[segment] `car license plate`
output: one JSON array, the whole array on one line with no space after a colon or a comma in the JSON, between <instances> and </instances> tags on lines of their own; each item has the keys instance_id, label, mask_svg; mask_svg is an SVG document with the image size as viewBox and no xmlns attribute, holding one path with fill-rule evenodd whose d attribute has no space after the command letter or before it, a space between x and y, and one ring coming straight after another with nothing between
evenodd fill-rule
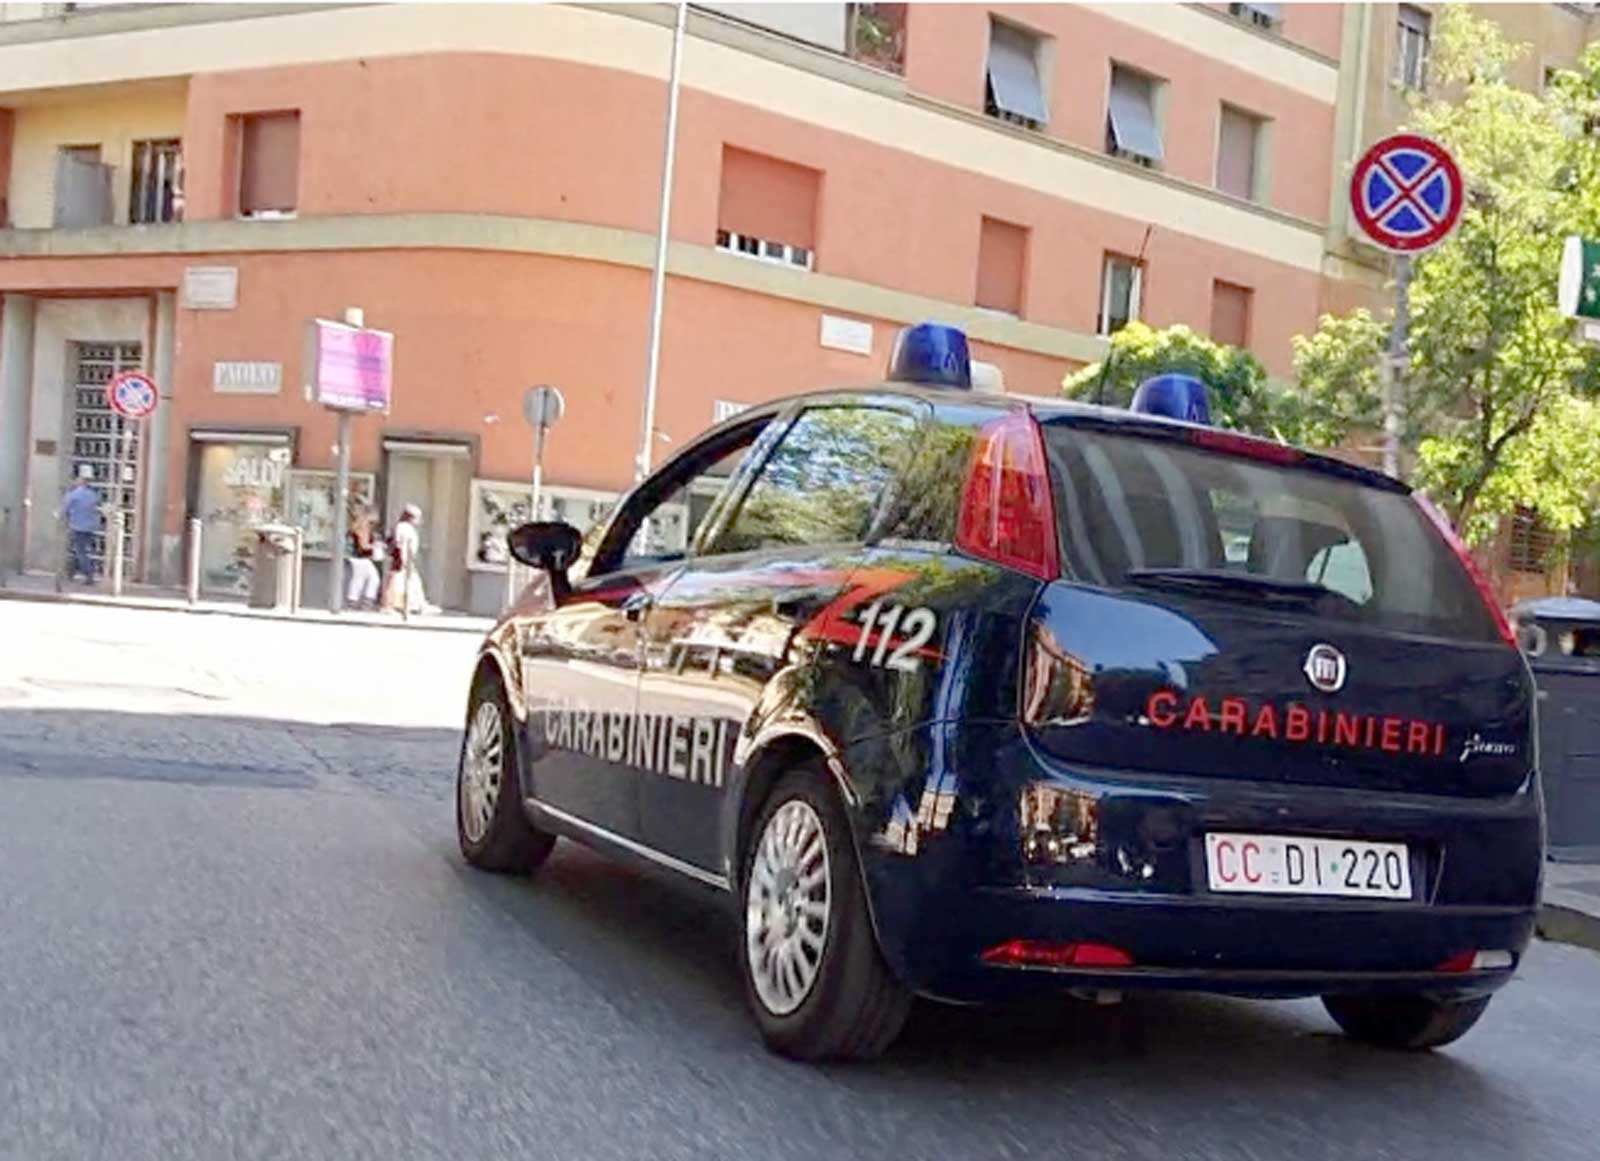
<instances>
[{"instance_id":1,"label":"car license plate","mask_svg":"<svg viewBox=\"0 0 1600 1161\"><path fill-rule=\"evenodd\" d=\"M1407 846L1401 843L1229 833L1209 833L1205 836L1208 886L1214 892L1320 895L1388 899L1410 899L1412 894Z\"/></svg>"}]
</instances>

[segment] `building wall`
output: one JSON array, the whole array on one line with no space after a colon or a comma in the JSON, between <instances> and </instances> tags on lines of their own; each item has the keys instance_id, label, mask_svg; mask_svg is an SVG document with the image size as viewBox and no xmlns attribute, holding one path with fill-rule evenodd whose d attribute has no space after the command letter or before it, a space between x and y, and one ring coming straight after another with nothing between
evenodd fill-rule
<instances>
[{"instance_id":1,"label":"building wall","mask_svg":"<svg viewBox=\"0 0 1600 1161\"><path fill-rule=\"evenodd\" d=\"M1327 140L1332 133L1336 69L1274 44L1243 26L1180 6L1134 5L1096 8L1059 5L999 4L992 9L974 5L913 5L908 21L907 82L913 91L975 111L983 110L990 13L1053 40L1045 81L1050 118L1045 133L1098 154L1104 149L1110 63L1115 61L1166 80L1163 139L1166 173L1204 187L1214 187L1220 105L1224 101L1272 121L1277 140L1296 154L1294 164L1274 164L1266 204L1312 221L1325 216L1328 156L1291 143ZM1276 54L1300 87L1262 78L1261 61ZM1198 50L1182 36L1197 29L1215 39Z\"/></svg>"},{"instance_id":2,"label":"building wall","mask_svg":"<svg viewBox=\"0 0 1600 1161\"><path fill-rule=\"evenodd\" d=\"M187 101L182 84L121 87L112 93L58 101L22 104L14 109L13 148L8 199L12 223L16 228L50 228L53 224L54 193L57 149L63 146L100 144L102 162L116 167L113 177L114 222L127 222L134 140L183 136Z\"/></svg>"},{"instance_id":3,"label":"building wall","mask_svg":"<svg viewBox=\"0 0 1600 1161\"><path fill-rule=\"evenodd\" d=\"M281 13L221 9L205 24L189 8L120 13L170 28L105 27L69 42L0 37L0 102L19 111L12 179L28 224L49 226L55 148L98 140L117 149L119 212L125 214L127 146L134 137L183 135L186 219L180 226L0 234L0 291L40 295L39 339L60 346L46 309L85 310L59 297L133 292L144 306L181 286L186 266L228 265L240 273L235 309L175 309L165 471L156 487L165 549L177 543L189 499L192 428L274 428L293 434L295 467L331 468L334 422L300 393L304 323L357 306L396 337L395 413L355 421L354 469L381 472L383 436L454 439L471 448L474 478L523 480L531 453L520 398L532 383L559 384L569 405L546 458L550 483L615 492L632 481L643 381L671 9L397 5ZM1215 279L1253 289L1250 344L1275 374L1289 374L1291 336L1310 330L1332 291L1323 264L1343 16L1337 5L1290 6L1280 31L1265 33L1201 6L1006 7L998 11L1056 39L1048 80L1053 121L1042 134L991 121L982 113L988 8L912 6L905 80L697 11L685 49L660 388L658 460L710 423L716 402L752 403L823 385L881 378L895 332L906 323L936 317L968 327L976 358L996 366L1010 391L1054 395L1064 375L1105 350L1095 329L1105 252L1144 256L1143 319L1209 328ZM814 271L787 268L716 250L723 155L730 147L819 171ZM235 221L233 128L238 115L289 109L301 113L296 221ZM1113 59L1163 76L1167 166L1154 175L1103 154L1107 75ZM1218 113L1223 100L1271 119L1275 145L1264 207L1213 191ZM974 308L981 223L988 216L1028 231L1019 319ZM281 363L283 388L274 396L218 394L212 384L217 361ZM821 345L824 314L867 323L872 345L865 356Z\"/></svg>"}]
</instances>

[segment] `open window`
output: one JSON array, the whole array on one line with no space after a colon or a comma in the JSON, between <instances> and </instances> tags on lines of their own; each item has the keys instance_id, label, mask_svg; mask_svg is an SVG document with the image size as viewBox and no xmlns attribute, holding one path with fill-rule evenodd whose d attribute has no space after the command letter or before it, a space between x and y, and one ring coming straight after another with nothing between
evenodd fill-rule
<instances>
[{"instance_id":1,"label":"open window","mask_svg":"<svg viewBox=\"0 0 1600 1161\"><path fill-rule=\"evenodd\" d=\"M596 532L580 558L578 573L588 578L625 569L631 571L685 559L701 530L730 495L740 467L761 443L763 435L777 427L774 414L766 414L693 445L640 485L623 503L613 519Z\"/></svg>"},{"instance_id":2,"label":"open window","mask_svg":"<svg viewBox=\"0 0 1600 1161\"><path fill-rule=\"evenodd\" d=\"M1159 96L1163 81L1123 65L1112 63L1108 107L1106 148L1108 153L1147 167L1158 167L1164 159L1159 116Z\"/></svg>"},{"instance_id":3,"label":"open window","mask_svg":"<svg viewBox=\"0 0 1600 1161\"><path fill-rule=\"evenodd\" d=\"M1038 129L1048 122L1048 111L1043 80L1043 41L1039 36L1015 26L991 19L986 82L986 111L990 116L1029 128Z\"/></svg>"}]
</instances>

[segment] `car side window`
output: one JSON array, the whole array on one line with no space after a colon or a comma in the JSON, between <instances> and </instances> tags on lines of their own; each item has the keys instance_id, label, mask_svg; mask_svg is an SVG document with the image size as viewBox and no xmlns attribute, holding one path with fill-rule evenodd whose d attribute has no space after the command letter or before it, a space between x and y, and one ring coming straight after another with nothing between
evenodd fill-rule
<instances>
[{"instance_id":1,"label":"car side window","mask_svg":"<svg viewBox=\"0 0 1600 1161\"><path fill-rule=\"evenodd\" d=\"M721 554L809 544L845 543L864 539L886 489L906 465L917 424L910 415L886 408L863 406L821 406L803 411L761 467L734 515L707 551Z\"/></svg>"},{"instance_id":2,"label":"car side window","mask_svg":"<svg viewBox=\"0 0 1600 1161\"><path fill-rule=\"evenodd\" d=\"M773 420L769 417L733 431L680 459L649 480L625 502L615 519L584 550L591 561L585 575L591 577L623 569L633 570L683 559L698 529L730 483L735 472Z\"/></svg>"}]
</instances>

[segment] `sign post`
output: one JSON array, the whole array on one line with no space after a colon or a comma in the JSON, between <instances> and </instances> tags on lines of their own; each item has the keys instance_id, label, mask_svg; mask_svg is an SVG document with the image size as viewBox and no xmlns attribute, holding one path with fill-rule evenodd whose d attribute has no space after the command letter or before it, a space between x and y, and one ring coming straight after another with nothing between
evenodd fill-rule
<instances>
[{"instance_id":1,"label":"sign post","mask_svg":"<svg viewBox=\"0 0 1600 1161\"><path fill-rule=\"evenodd\" d=\"M388 414L392 396L393 334L364 327L364 310L354 307L345 310L343 323L314 319L308 330L306 358L307 398L333 411L337 415L336 464L328 610L336 615L342 611L344 594L344 562L348 529L348 497L350 466L351 420L355 414L374 412Z\"/></svg>"},{"instance_id":2,"label":"sign post","mask_svg":"<svg viewBox=\"0 0 1600 1161\"><path fill-rule=\"evenodd\" d=\"M127 476L130 471L131 447L136 429L142 434L143 421L158 407L159 395L154 380L142 372L122 372L107 382L107 403L122 420L113 467L114 478L110 494L112 503L111 540L108 553L108 580L113 597L121 595L124 581L127 485Z\"/></svg>"},{"instance_id":3,"label":"sign post","mask_svg":"<svg viewBox=\"0 0 1600 1161\"><path fill-rule=\"evenodd\" d=\"M534 432L532 487L530 495L529 519L536 522L541 518L542 482L542 464L547 433L564 415L564 396L556 386L541 385L527 389L525 394L523 412L526 421ZM507 553L507 605L515 601L518 590L516 575L518 562Z\"/></svg>"},{"instance_id":4,"label":"sign post","mask_svg":"<svg viewBox=\"0 0 1600 1161\"><path fill-rule=\"evenodd\" d=\"M1411 255L1443 242L1459 221L1465 191L1460 171L1451 155L1441 145L1421 135L1402 133L1379 139L1354 166L1349 193L1354 218L1369 240L1391 253L1396 296L1394 319L1382 368L1384 391L1384 471L1393 477L1400 475L1400 446L1404 423L1405 375L1409 360L1409 290L1412 274Z\"/></svg>"}]
</instances>

